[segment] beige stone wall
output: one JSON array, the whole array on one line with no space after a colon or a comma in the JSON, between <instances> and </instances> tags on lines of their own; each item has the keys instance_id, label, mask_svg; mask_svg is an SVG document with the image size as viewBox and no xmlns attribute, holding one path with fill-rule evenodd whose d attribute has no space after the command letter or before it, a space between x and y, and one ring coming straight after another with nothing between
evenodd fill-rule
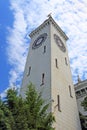
<instances>
[{"instance_id":1,"label":"beige stone wall","mask_svg":"<svg viewBox=\"0 0 87 130\"><path fill-rule=\"evenodd\" d=\"M80 123L78 113L76 100L74 88L72 81L72 79L70 67L68 55L68 51L65 52L65 53L61 51L55 42L54 37L53 39L53 34L56 33L62 40L66 47L66 42L64 38L61 35L59 31L55 28L54 29L54 25L51 24L51 83L52 93L51 97L54 101L52 107L52 111L53 111L56 118L56 122L54 126L56 127L56 130L80 130ZM58 105L57 107L58 102L57 99L57 95L61 96L60 97L60 110L62 111L58 111ZM58 68L56 68L55 62L55 58L57 58L58 64ZM71 98L69 90L69 86L70 84L71 88L72 97ZM65 58L66 56L67 60L68 65L65 64Z\"/></svg>"},{"instance_id":2,"label":"beige stone wall","mask_svg":"<svg viewBox=\"0 0 87 130\"><path fill-rule=\"evenodd\" d=\"M28 55L27 60L25 67L24 75L22 83L21 92L23 96L24 92L27 90L27 85L31 82L35 85L38 92L42 91L43 97L43 98L48 100L49 102L51 99L51 89L50 91L51 85L51 54L50 49L51 51L50 46L50 37L49 39L50 35L49 36L50 32L50 25L48 24L49 25L45 25L47 26L43 28L37 33L33 36L31 41ZM36 38L41 34L44 34L42 33L47 33L47 38L43 44L38 48L33 50L32 47L32 45ZM45 84L44 85L40 85L42 84L42 73L46 74L45 75L45 79L44 80ZM30 65L31 67L31 72L30 76L27 76L28 71L29 67ZM46 53L44 53L44 46L46 46Z\"/></svg>"}]
</instances>

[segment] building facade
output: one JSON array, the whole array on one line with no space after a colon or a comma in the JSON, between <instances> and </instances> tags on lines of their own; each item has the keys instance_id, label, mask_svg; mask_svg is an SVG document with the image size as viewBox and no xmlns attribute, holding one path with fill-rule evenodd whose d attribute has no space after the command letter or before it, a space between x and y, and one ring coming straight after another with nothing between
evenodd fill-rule
<instances>
[{"instance_id":1,"label":"building facade","mask_svg":"<svg viewBox=\"0 0 87 130\"><path fill-rule=\"evenodd\" d=\"M61 29L50 15L49 14L49 18L46 20L38 27L33 31L30 34L31 41L29 49L29 51L25 67L21 90L21 94L24 98L25 94L25 91L27 91L27 85L31 82L36 86L36 90L39 92L42 91L42 98L46 100L51 103L49 110L49 111L53 112L55 117L56 121L53 125L54 128L55 126L55 130L81 130L77 106L75 92L71 74L70 65L69 60L67 47L66 42L68 39L68 38L64 32Z\"/></svg>"},{"instance_id":2,"label":"building facade","mask_svg":"<svg viewBox=\"0 0 87 130\"><path fill-rule=\"evenodd\" d=\"M75 87L76 96L78 108L78 110L83 116L87 117L87 111L85 111L83 107L82 108L81 104L85 97L87 97L87 80L81 81L78 77L78 83L77 83L74 85ZM87 130L87 121L86 119L83 123L83 125Z\"/></svg>"}]
</instances>

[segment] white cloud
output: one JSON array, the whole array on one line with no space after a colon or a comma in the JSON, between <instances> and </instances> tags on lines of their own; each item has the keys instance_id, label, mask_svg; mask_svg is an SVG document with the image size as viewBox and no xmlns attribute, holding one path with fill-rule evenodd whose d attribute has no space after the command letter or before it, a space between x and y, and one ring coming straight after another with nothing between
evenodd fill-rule
<instances>
[{"instance_id":1,"label":"white cloud","mask_svg":"<svg viewBox=\"0 0 87 130\"><path fill-rule=\"evenodd\" d=\"M32 29L34 29L44 21L49 13L51 12L54 18L62 29L66 32L69 38L68 42L67 43L69 51L69 55L71 63L72 73L75 81L78 74L80 74L80 75L83 80L83 74L85 79L86 77L87 79L87 48L86 44L87 38L87 10L86 5L87 7L87 2L84 0L83 1L77 0L73 0L73 2L70 0L45 0L31 0L33 1L27 0L14 0L16 1L10 0L11 4L11 7L10 7L13 12L14 16L14 19L13 28L8 28L9 32L8 39L7 37L8 45L9 45L7 49L8 51L9 63L11 64L12 68L10 71L10 76L11 76L9 81L10 85L17 82L17 81L21 81L21 75L23 72L25 64L28 47L29 39L27 41L27 34L31 32Z\"/></svg>"}]
</instances>

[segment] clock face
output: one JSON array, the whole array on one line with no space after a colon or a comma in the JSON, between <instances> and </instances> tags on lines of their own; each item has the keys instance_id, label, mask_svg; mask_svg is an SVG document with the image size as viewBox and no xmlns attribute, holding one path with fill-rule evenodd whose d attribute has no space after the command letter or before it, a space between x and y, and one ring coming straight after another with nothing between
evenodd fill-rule
<instances>
[{"instance_id":1,"label":"clock face","mask_svg":"<svg viewBox=\"0 0 87 130\"><path fill-rule=\"evenodd\" d=\"M56 43L60 49L61 50L64 52L66 52L66 49L62 41L58 35L56 34L54 34L54 38Z\"/></svg>"},{"instance_id":2,"label":"clock face","mask_svg":"<svg viewBox=\"0 0 87 130\"><path fill-rule=\"evenodd\" d=\"M44 33L40 35L34 42L32 46L32 49L35 49L41 46L44 41L45 41L47 37L47 33Z\"/></svg>"}]
</instances>

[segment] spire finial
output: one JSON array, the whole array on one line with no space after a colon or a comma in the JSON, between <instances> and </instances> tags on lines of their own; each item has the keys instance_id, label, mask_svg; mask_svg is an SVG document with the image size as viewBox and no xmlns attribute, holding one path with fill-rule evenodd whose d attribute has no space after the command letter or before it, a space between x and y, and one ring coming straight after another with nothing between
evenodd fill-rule
<instances>
[{"instance_id":1,"label":"spire finial","mask_svg":"<svg viewBox=\"0 0 87 130\"><path fill-rule=\"evenodd\" d=\"M81 82L80 76L78 74L78 83Z\"/></svg>"},{"instance_id":2,"label":"spire finial","mask_svg":"<svg viewBox=\"0 0 87 130\"><path fill-rule=\"evenodd\" d=\"M51 16L52 18L51 14L53 13L50 13L46 16L50 18Z\"/></svg>"}]
</instances>

